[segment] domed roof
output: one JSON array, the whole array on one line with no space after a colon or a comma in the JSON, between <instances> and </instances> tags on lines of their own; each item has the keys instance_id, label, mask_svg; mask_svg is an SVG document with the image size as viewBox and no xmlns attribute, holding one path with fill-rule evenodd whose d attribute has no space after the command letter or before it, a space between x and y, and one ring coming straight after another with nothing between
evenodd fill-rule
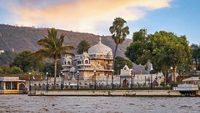
<instances>
[{"instance_id":1,"label":"domed roof","mask_svg":"<svg viewBox=\"0 0 200 113\"><path fill-rule=\"evenodd\" d=\"M98 44L97 44L93 46L88 49L88 54L91 55L95 54L102 55L109 55L107 54L112 55L112 49L109 47L103 44L102 45L101 38L100 36L99 40Z\"/></svg>"}]
</instances>

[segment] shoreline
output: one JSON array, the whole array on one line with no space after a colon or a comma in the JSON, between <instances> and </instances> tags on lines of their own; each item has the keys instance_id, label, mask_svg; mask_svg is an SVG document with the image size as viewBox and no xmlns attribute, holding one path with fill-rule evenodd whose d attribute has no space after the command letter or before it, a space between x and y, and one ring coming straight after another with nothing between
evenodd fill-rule
<instances>
[{"instance_id":1,"label":"shoreline","mask_svg":"<svg viewBox=\"0 0 200 113\"><path fill-rule=\"evenodd\" d=\"M183 95L185 94L181 94L179 91L169 90L59 90L49 91L36 90L28 92L28 96L108 96L113 97L117 96L132 97L200 97L200 91L197 91L196 94L188 94L190 93Z\"/></svg>"}]
</instances>

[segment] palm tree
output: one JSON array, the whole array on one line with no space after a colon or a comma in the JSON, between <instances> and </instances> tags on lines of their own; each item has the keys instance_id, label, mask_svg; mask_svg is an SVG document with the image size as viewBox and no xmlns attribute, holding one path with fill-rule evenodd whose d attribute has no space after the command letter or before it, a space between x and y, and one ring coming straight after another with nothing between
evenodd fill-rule
<instances>
[{"instance_id":1,"label":"palm tree","mask_svg":"<svg viewBox=\"0 0 200 113\"><path fill-rule=\"evenodd\" d=\"M125 26L126 21L122 18L118 17L114 19L112 26L110 26L109 30L112 35L112 39L113 39L116 45L115 47L113 59L113 70L114 68L114 67L115 63L114 65L117 49L119 44L122 44L126 37L129 33L129 27L127 26ZM113 87L113 73L112 75L112 89Z\"/></svg>"},{"instance_id":2,"label":"palm tree","mask_svg":"<svg viewBox=\"0 0 200 113\"><path fill-rule=\"evenodd\" d=\"M64 44L64 35L62 34L59 36L58 37L57 30L53 28L49 30L48 31L47 37L46 35L42 40L41 38L38 42L37 41L38 45L44 47L34 53L38 56L42 57L53 58L54 66L54 87L56 83L57 67L57 63L58 61L61 57L61 55L66 54L68 54L73 55L73 54L69 52L72 48L73 50L73 46L66 45L62 45Z\"/></svg>"}]
</instances>

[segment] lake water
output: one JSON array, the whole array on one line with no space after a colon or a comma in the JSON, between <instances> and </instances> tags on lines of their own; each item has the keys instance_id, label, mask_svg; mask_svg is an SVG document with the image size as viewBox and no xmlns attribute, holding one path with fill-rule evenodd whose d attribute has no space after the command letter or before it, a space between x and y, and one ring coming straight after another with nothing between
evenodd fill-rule
<instances>
[{"instance_id":1,"label":"lake water","mask_svg":"<svg viewBox=\"0 0 200 113\"><path fill-rule=\"evenodd\" d=\"M0 113L8 112L21 113L46 113L44 112L53 113L200 113L200 98L198 97L172 97L174 98L168 97L86 97L64 96L37 96L17 95L0 95Z\"/></svg>"}]
</instances>

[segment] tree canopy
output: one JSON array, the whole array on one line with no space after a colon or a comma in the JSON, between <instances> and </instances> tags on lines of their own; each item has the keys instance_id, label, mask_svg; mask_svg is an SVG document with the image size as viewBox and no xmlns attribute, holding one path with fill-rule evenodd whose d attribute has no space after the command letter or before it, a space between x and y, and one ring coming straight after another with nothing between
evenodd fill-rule
<instances>
[{"instance_id":1,"label":"tree canopy","mask_svg":"<svg viewBox=\"0 0 200 113\"><path fill-rule=\"evenodd\" d=\"M115 58L117 50L119 44L122 44L126 37L129 33L129 28L130 27L126 26L126 21L122 18L118 17L114 19L112 26L110 26L109 30L112 35L112 39L113 39L116 45L114 53L114 58Z\"/></svg>"},{"instance_id":2,"label":"tree canopy","mask_svg":"<svg viewBox=\"0 0 200 113\"><path fill-rule=\"evenodd\" d=\"M0 65L9 65L12 61L13 63L14 58L16 57L16 53L15 53L11 51L5 51L5 53L0 54Z\"/></svg>"},{"instance_id":3,"label":"tree canopy","mask_svg":"<svg viewBox=\"0 0 200 113\"><path fill-rule=\"evenodd\" d=\"M132 62L129 60L119 56L118 55L115 59L114 72L114 74L119 75L120 74L120 70L126 65L130 68L134 67L133 66Z\"/></svg>"},{"instance_id":4,"label":"tree canopy","mask_svg":"<svg viewBox=\"0 0 200 113\"><path fill-rule=\"evenodd\" d=\"M194 44L191 45L192 52L192 56L193 60L195 63L195 68L199 70L200 70L200 45Z\"/></svg>"},{"instance_id":5,"label":"tree canopy","mask_svg":"<svg viewBox=\"0 0 200 113\"><path fill-rule=\"evenodd\" d=\"M38 45L42 46L42 48L40 50L36 51L35 55L42 58L49 58L53 59L54 63L54 87L56 83L57 69L57 64L59 59L61 59L61 56L65 54L67 54L74 55L69 51L74 48L73 47L73 46L68 45L64 45L64 36L65 38L64 34L62 34L59 36L56 29L53 28L48 30L48 34L43 38L38 41Z\"/></svg>"},{"instance_id":6,"label":"tree canopy","mask_svg":"<svg viewBox=\"0 0 200 113\"><path fill-rule=\"evenodd\" d=\"M112 24L112 26L110 26L109 30L112 35L112 39L114 40L115 44L115 48L113 58L113 70L115 65L114 62L115 64L115 59L118 47L118 45L123 43L126 37L129 33L129 28L130 27L126 26L126 21L122 18L119 17L115 18ZM113 73L112 75L112 89L113 87Z\"/></svg>"},{"instance_id":7,"label":"tree canopy","mask_svg":"<svg viewBox=\"0 0 200 113\"><path fill-rule=\"evenodd\" d=\"M18 53L16 57L15 57L13 61L10 65L12 66L16 66L21 68L24 72L33 71L31 70L36 70L40 67L37 67L40 65L38 64L39 60L35 57L34 58L33 52L29 51L23 51L19 53Z\"/></svg>"},{"instance_id":8,"label":"tree canopy","mask_svg":"<svg viewBox=\"0 0 200 113\"><path fill-rule=\"evenodd\" d=\"M138 64L145 64L149 59L153 65L154 69L158 72L160 71L164 73L165 74L167 74L169 69L172 67L177 70L182 72L186 71L186 70L191 62L191 51L187 40L185 36L178 36L171 32L162 31L156 32L152 34L147 35L147 33L145 29L141 29L140 31L133 33L133 42L128 46L125 54L130 60Z\"/></svg>"},{"instance_id":9,"label":"tree canopy","mask_svg":"<svg viewBox=\"0 0 200 113\"><path fill-rule=\"evenodd\" d=\"M90 47L90 45L86 40L82 40L78 45L78 48L77 52L78 54L82 54L83 52L87 52Z\"/></svg>"}]
</instances>

